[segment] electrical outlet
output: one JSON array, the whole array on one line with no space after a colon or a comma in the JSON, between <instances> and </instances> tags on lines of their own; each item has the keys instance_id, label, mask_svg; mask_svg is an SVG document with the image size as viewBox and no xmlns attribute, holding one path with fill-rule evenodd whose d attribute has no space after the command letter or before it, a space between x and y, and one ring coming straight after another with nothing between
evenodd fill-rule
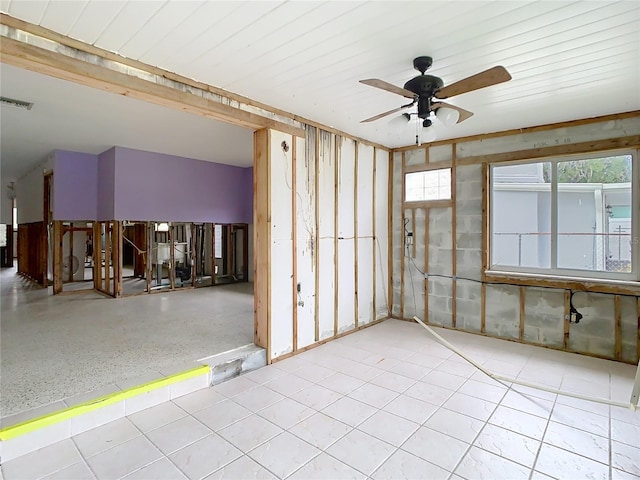
<instances>
[{"instance_id":1,"label":"electrical outlet","mask_svg":"<svg viewBox=\"0 0 640 480\"><path fill-rule=\"evenodd\" d=\"M297 293L300 293L301 291L301 283L297 283Z\"/></svg>"},{"instance_id":2,"label":"electrical outlet","mask_svg":"<svg viewBox=\"0 0 640 480\"><path fill-rule=\"evenodd\" d=\"M413 245L413 232L407 232L405 239L405 244L408 245Z\"/></svg>"}]
</instances>

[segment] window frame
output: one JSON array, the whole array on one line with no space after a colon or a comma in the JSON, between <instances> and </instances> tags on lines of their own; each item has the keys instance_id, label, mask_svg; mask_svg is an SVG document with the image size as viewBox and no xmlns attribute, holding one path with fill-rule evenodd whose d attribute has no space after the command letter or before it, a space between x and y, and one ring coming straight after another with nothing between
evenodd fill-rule
<instances>
[{"instance_id":1,"label":"window frame","mask_svg":"<svg viewBox=\"0 0 640 480\"><path fill-rule=\"evenodd\" d=\"M585 154L563 155L535 158L524 160L488 163L486 182L487 186L486 192L487 216L485 224L487 228L485 235L486 241L486 266L484 274L491 277L501 276L512 277L521 277L576 281L585 281L603 283L634 283L640 281L640 250L637 246L640 229L640 149L618 149L598 151ZM563 162L577 160L585 160L610 157L630 154L632 167L631 182L631 239L632 245L637 247L631 249L631 272L611 272L595 270L588 270L557 267L558 241L558 198L557 165ZM494 229L493 201L494 187L493 176L494 168L514 165L533 164L537 163L552 163L550 185L551 195L550 216L551 226L550 259L551 267L545 268L502 265L493 263L492 253L492 244Z\"/></svg>"},{"instance_id":2,"label":"window frame","mask_svg":"<svg viewBox=\"0 0 640 480\"><path fill-rule=\"evenodd\" d=\"M420 168L407 170L403 172L403 179L402 202L407 208L418 207L430 207L434 208L451 206L453 204L454 194L454 170L450 164L443 161L444 165L435 163L427 166L420 166ZM418 200L410 201L406 200L407 188L407 175L434 171L438 170L449 170L450 192L449 198L442 199L422 200Z\"/></svg>"}]
</instances>

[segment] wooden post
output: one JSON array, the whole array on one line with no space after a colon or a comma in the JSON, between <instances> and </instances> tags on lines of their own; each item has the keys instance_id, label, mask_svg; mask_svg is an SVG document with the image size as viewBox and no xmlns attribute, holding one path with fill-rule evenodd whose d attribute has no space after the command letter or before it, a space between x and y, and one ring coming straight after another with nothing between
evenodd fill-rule
<instances>
[{"instance_id":1,"label":"wooden post","mask_svg":"<svg viewBox=\"0 0 640 480\"><path fill-rule=\"evenodd\" d=\"M151 283L153 272L153 254L154 234L153 236L154 229L154 225L150 222L146 222L146 235L147 239L146 244L146 255L145 270L146 290L147 294L151 292Z\"/></svg>"},{"instance_id":2,"label":"wooden post","mask_svg":"<svg viewBox=\"0 0 640 480\"><path fill-rule=\"evenodd\" d=\"M376 228L376 183L377 161L377 150L374 146L373 151L372 192L372 209L371 213L372 217L372 253L373 251L372 260L372 304L371 321L375 321L377 318L377 278L376 243L377 239Z\"/></svg>"},{"instance_id":3,"label":"wooden post","mask_svg":"<svg viewBox=\"0 0 640 480\"><path fill-rule=\"evenodd\" d=\"M394 181L393 174L393 166L394 156L391 150L388 154L388 193L387 191L388 201L387 222L388 226L387 239L388 243L387 254L387 269L388 275L387 290L388 294L387 299L388 316L391 317L393 312L393 301L394 297L393 290L393 231L392 227L393 201L393 185Z\"/></svg>"},{"instance_id":4,"label":"wooden post","mask_svg":"<svg viewBox=\"0 0 640 480\"><path fill-rule=\"evenodd\" d=\"M297 261L297 172L297 164L296 137L292 136L291 140L292 160L292 177L291 181L292 213L292 278L292 307L293 313L292 318L293 344L293 353L297 352L298 348L298 297L299 293L298 288ZM316 296L319 289L316 283Z\"/></svg>"},{"instance_id":5,"label":"wooden post","mask_svg":"<svg viewBox=\"0 0 640 480\"><path fill-rule=\"evenodd\" d=\"M569 290L565 290L564 295L564 316L565 314L564 323L563 348L567 349L569 344L570 326L570 306L571 294Z\"/></svg>"},{"instance_id":6,"label":"wooden post","mask_svg":"<svg viewBox=\"0 0 640 480\"><path fill-rule=\"evenodd\" d=\"M114 268L114 289L113 293L116 298L122 296L122 244L123 240L122 229L122 221L114 221L114 227L112 230L112 243L113 247L112 254L112 260Z\"/></svg>"},{"instance_id":7,"label":"wooden post","mask_svg":"<svg viewBox=\"0 0 640 480\"><path fill-rule=\"evenodd\" d=\"M520 303L519 308L520 306L519 315L519 340L522 341L524 340L525 326L525 294L526 296L525 288L527 287L521 286L519 290L519 299Z\"/></svg>"},{"instance_id":8,"label":"wooden post","mask_svg":"<svg viewBox=\"0 0 640 480\"><path fill-rule=\"evenodd\" d=\"M112 222L104 222L104 229L105 251L105 269L103 291L108 294L112 295L111 284L111 256Z\"/></svg>"},{"instance_id":9,"label":"wooden post","mask_svg":"<svg viewBox=\"0 0 640 480\"><path fill-rule=\"evenodd\" d=\"M175 289L175 226L171 223L170 223L168 235L169 250L170 256L169 275L170 289L173 290Z\"/></svg>"},{"instance_id":10,"label":"wooden post","mask_svg":"<svg viewBox=\"0 0 640 480\"><path fill-rule=\"evenodd\" d=\"M338 288L339 284L339 244L338 240L339 234L338 208L339 196L339 160L340 156L339 143L339 136L335 134L334 143L334 335L338 335L339 323L339 292Z\"/></svg>"},{"instance_id":11,"label":"wooden post","mask_svg":"<svg viewBox=\"0 0 640 480\"><path fill-rule=\"evenodd\" d=\"M618 295L614 295L614 301L615 331L615 337L614 356L616 360L622 360L622 318L621 297Z\"/></svg>"},{"instance_id":12,"label":"wooden post","mask_svg":"<svg viewBox=\"0 0 640 480\"><path fill-rule=\"evenodd\" d=\"M456 170L457 170L456 143L452 143L451 185L452 219L451 231L452 251L452 288L451 292L452 298L452 327L456 329L457 315L457 282L456 278L457 272L457 207L456 203L457 193Z\"/></svg>"},{"instance_id":13,"label":"wooden post","mask_svg":"<svg viewBox=\"0 0 640 480\"><path fill-rule=\"evenodd\" d=\"M216 264L216 256L215 252L216 248L216 237L215 233L216 225L215 223L211 224L212 228L211 254L211 260L212 264L211 267L212 285L216 285L217 281ZM255 188L254 190L254 196L255 194Z\"/></svg>"},{"instance_id":14,"label":"wooden post","mask_svg":"<svg viewBox=\"0 0 640 480\"><path fill-rule=\"evenodd\" d=\"M196 226L194 223L190 223L190 247L191 269L191 284L194 289L196 286L196 277L197 273L196 266L196 250L197 246L196 231ZM245 251L247 247L245 243ZM246 282L246 276L245 279Z\"/></svg>"},{"instance_id":15,"label":"wooden post","mask_svg":"<svg viewBox=\"0 0 640 480\"><path fill-rule=\"evenodd\" d=\"M62 256L62 248L63 234L62 221L56 220L53 223L53 233L52 231L53 239L53 293L57 294L61 293L63 288L62 271L63 260Z\"/></svg>"},{"instance_id":16,"label":"wooden post","mask_svg":"<svg viewBox=\"0 0 640 480\"><path fill-rule=\"evenodd\" d=\"M401 211L400 239L401 253L400 276L400 318L404 319L404 299L405 265L405 255L407 251L405 243L405 210L404 206L405 196L405 170L406 166L405 159L405 153L403 150L402 155L402 167L401 180L402 184L401 191L401 205L402 213Z\"/></svg>"},{"instance_id":17,"label":"wooden post","mask_svg":"<svg viewBox=\"0 0 640 480\"><path fill-rule=\"evenodd\" d=\"M359 144L356 140L354 151L354 188L353 192L354 200L354 276L354 319L355 328L358 328L359 322L358 288L358 245L359 241L358 222L358 162Z\"/></svg>"},{"instance_id":18,"label":"wooden post","mask_svg":"<svg viewBox=\"0 0 640 480\"><path fill-rule=\"evenodd\" d=\"M253 182L254 204L254 337L254 344L267 349L267 363L271 363L270 318L270 284L271 280L270 245L270 190L271 186L270 179L270 132L265 129L254 132L254 175Z\"/></svg>"},{"instance_id":19,"label":"wooden post","mask_svg":"<svg viewBox=\"0 0 640 480\"><path fill-rule=\"evenodd\" d=\"M69 266L68 278L67 281L72 282L74 281L73 274L73 256L74 250L73 248L74 238L73 223L70 223L69 234L69 254L68 258Z\"/></svg>"}]
</instances>

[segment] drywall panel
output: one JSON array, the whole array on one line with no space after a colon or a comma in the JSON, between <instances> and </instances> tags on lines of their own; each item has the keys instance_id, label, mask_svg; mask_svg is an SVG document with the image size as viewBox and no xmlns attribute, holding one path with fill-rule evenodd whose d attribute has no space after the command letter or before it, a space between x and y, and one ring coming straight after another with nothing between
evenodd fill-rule
<instances>
[{"instance_id":1,"label":"drywall panel","mask_svg":"<svg viewBox=\"0 0 640 480\"><path fill-rule=\"evenodd\" d=\"M315 207L315 189L316 169L315 146L315 128L310 128L309 141L299 138L295 140L296 164L296 194L292 200L296 202L296 262L297 298L296 302L297 314L297 347L301 348L314 342L315 328L315 299L316 293L315 270Z\"/></svg>"},{"instance_id":2,"label":"drywall panel","mask_svg":"<svg viewBox=\"0 0 640 480\"><path fill-rule=\"evenodd\" d=\"M53 154L17 180L15 187L16 193L16 202L18 213L18 224L38 222L43 220L43 216L44 210L43 206L44 184L44 171L50 171L53 167Z\"/></svg>"},{"instance_id":3,"label":"drywall panel","mask_svg":"<svg viewBox=\"0 0 640 480\"><path fill-rule=\"evenodd\" d=\"M389 274L389 217L389 152L377 149L375 159L375 239L374 248L376 285L375 298L376 319L384 318L388 316L390 312L388 297L389 297L388 286Z\"/></svg>"},{"instance_id":4,"label":"drywall panel","mask_svg":"<svg viewBox=\"0 0 640 480\"><path fill-rule=\"evenodd\" d=\"M98 178L98 155L66 151L55 151L54 156L53 197L53 220L95 220L97 216Z\"/></svg>"},{"instance_id":5,"label":"drywall panel","mask_svg":"<svg viewBox=\"0 0 640 480\"><path fill-rule=\"evenodd\" d=\"M521 134L481 139L457 144L457 158L539 148L592 141L640 134L640 117L627 118L560 128L535 132L529 132Z\"/></svg>"},{"instance_id":6,"label":"drywall panel","mask_svg":"<svg viewBox=\"0 0 640 480\"><path fill-rule=\"evenodd\" d=\"M354 229L355 225L354 212L355 190L355 141L338 136L339 161L338 166L338 234L339 238L338 243L338 332L349 331L355 327L355 303L356 299L355 284L355 264Z\"/></svg>"},{"instance_id":7,"label":"drywall panel","mask_svg":"<svg viewBox=\"0 0 640 480\"><path fill-rule=\"evenodd\" d=\"M334 336L335 302L335 277L336 261L335 234L335 208L336 180L335 169L336 165L335 152L335 136L327 132L321 131L320 136L318 172L318 193L317 197L319 214L318 219L318 283L317 287L318 303L318 324L319 340Z\"/></svg>"},{"instance_id":8,"label":"drywall panel","mask_svg":"<svg viewBox=\"0 0 640 480\"><path fill-rule=\"evenodd\" d=\"M609 295L581 292L576 292L573 297L573 305L583 316L579 323L570 323L568 347L573 350L613 357L615 342L615 322L614 295Z\"/></svg>"},{"instance_id":9,"label":"drywall panel","mask_svg":"<svg viewBox=\"0 0 640 480\"><path fill-rule=\"evenodd\" d=\"M271 354L272 358L291 352L293 348L293 297L292 293L293 263L293 247L292 234L293 226L292 203L292 152L290 148L286 152L282 145L283 140L291 145L291 136L280 132L270 131L270 172L271 214L270 225L271 247L271 269L270 288L271 296L269 305L271 322Z\"/></svg>"},{"instance_id":10,"label":"drywall panel","mask_svg":"<svg viewBox=\"0 0 640 480\"><path fill-rule=\"evenodd\" d=\"M506 285L494 285L488 284L486 288L486 333L498 337L519 339L520 311L520 302L519 287Z\"/></svg>"},{"instance_id":11,"label":"drywall panel","mask_svg":"<svg viewBox=\"0 0 640 480\"><path fill-rule=\"evenodd\" d=\"M534 343L537 343L559 347L563 347L564 329L564 291L559 290L527 288L525 292L525 309L524 340Z\"/></svg>"},{"instance_id":12,"label":"drywall panel","mask_svg":"<svg viewBox=\"0 0 640 480\"><path fill-rule=\"evenodd\" d=\"M357 186L356 190L357 202L357 235L358 239L357 250L357 266L358 274L357 279L358 321L359 326L370 322L374 319L373 296L374 281L373 268L373 198L374 194L373 175L373 165L374 148L368 145L358 144L357 174Z\"/></svg>"}]
</instances>

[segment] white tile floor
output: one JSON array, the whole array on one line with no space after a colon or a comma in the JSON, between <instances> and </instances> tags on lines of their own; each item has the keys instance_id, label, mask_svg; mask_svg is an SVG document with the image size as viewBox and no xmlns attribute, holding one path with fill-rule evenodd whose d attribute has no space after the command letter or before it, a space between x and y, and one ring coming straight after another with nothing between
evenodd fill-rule
<instances>
[{"instance_id":1,"label":"white tile floor","mask_svg":"<svg viewBox=\"0 0 640 480\"><path fill-rule=\"evenodd\" d=\"M640 413L522 387L508 389L485 376L433 340L416 324L391 320L209 389L203 390L113 422L2 465L3 479L120 479L238 479L243 478L340 479L347 478L396 479L596 479L611 480L640 478ZM486 366L528 380L628 402L636 367L452 331L437 331Z\"/></svg>"}]
</instances>

